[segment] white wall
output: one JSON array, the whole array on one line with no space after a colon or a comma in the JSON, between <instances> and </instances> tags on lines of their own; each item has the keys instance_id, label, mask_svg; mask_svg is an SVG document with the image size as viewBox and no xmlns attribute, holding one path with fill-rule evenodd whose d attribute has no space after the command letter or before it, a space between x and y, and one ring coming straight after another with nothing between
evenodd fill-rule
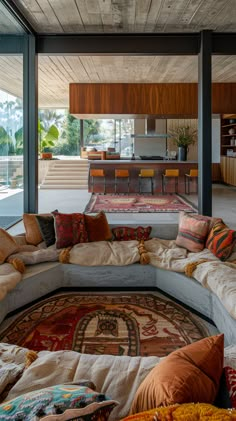
<instances>
[{"instance_id":1,"label":"white wall","mask_svg":"<svg viewBox=\"0 0 236 421\"><path fill-rule=\"evenodd\" d=\"M170 150L177 150L177 148L169 138L167 143L168 143L167 149L166 146L166 139L158 138L147 138L137 139L137 137L134 141L134 152L136 156L145 155L161 155L165 156L166 152L166 149ZM220 163L221 143L221 122L220 115L214 114L212 117L212 163ZM156 122L156 133L166 133L166 128L167 126L167 131L171 129L176 125L188 125L197 129L197 119L167 119L157 119ZM134 124L135 134L145 134L145 119L135 119ZM190 160L198 160L198 152L197 141L195 145L191 145L189 149L188 158Z\"/></svg>"},{"instance_id":2,"label":"white wall","mask_svg":"<svg viewBox=\"0 0 236 421\"><path fill-rule=\"evenodd\" d=\"M166 146L166 138L161 138L155 137L151 138L143 137L142 139L134 138L134 150L135 156L145 155L148 156L152 155L153 156L165 156L167 147ZM145 119L135 119L134 124L134 131L136 135L139 134L144 135L146 130L145 123ZM155 132L158 134L166 134L166 119L157 119L156 122Z\"/></svg>"}]
</instances>

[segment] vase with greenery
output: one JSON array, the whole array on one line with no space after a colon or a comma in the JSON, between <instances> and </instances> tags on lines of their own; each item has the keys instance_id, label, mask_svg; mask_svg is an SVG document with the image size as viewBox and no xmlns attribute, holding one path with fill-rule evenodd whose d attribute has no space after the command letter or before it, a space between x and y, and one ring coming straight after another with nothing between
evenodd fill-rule
<instances>
[{"instance_id":1,"label":"vase with greenery","mask_svg":"<svg viewBox=\"0 0 236 421\"><path fill-rule=\"evenodd\" d=\"M169 132L169 135L174 143L177 145L178 149L178 160L186 161L187 157L187 153L189 149L189 146L194 144L196 140L197 130L189 126L185 126L181 127L178 127L174 129Z\"/></svg>"}]
</instances>

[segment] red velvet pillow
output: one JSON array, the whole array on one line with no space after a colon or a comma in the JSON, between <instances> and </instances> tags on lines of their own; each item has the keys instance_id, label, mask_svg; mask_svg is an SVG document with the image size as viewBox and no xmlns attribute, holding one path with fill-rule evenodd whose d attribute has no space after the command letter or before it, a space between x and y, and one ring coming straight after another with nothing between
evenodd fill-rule
<instances>
[{"instance_id":1,"label":"red velvet pillow","mask_svg":"<svg viewBox=\"0 0 236 421\"><path fill-rule=\"evenodd\" d=\"M72 246L78 243L88 242L88 237L87 232L85 227L84 214L80 213L65 214L61 213L53 213L55 222L56 247L57 248L63 248Z\"/></svg>"},{"instance_id":2,"label":"red velvet pillow","mask_svg":"<svg viewBox=\"0 0 236 421\"><path fill-rule=\"evenodd\" d=\"M232 406L232 408L236 409L236 370L233 368L228 366L224 368L225 373L226 383L229 394L230 401Z\"/></svg>"},{"instance_id":3,"label":"red velvet pillow","mask_svg":"<svg viewBox=\"0 0 236 421\"><path fill-rule=\"evenodd\" d=\"M123 226L125 227L117 227L112 229L112 232L115 238L115 240L123 241L134 240L139 240L137 241L144 240L148 240L151 232L152 228L151 226L145 227L140 226L136 228L134 228Z\"/></svg>"}]
</instances>

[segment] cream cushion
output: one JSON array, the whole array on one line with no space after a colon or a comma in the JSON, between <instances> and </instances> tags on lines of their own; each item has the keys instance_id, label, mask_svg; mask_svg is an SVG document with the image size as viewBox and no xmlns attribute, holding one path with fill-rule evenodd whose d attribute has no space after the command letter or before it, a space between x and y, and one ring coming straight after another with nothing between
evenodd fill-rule
<instances>
[{"instance_id":1,"label":"cream cushion","mask_svg":"<svg viewBox=\"0 0 236 421\"><path fill-rule=\"evenodd\" d=\"M11 390L7 397L7 400L12 399L24 393L53 385L84 380L91 380L96 386L96 390L119 402L119 404L112 412L109 421L114 421L127 416L136 390L152 368L161 360L157 357L134 357L124 356L98 355L82 354L72 351L58 351L56 352L42 351L38 355L38 359L24 372L22 377Z\"/></svg>"},{"instance_id":2,"label":"cream cushion","mask_svg":"<svg viewBox=\"0 0 236 421\"><path fill-rule=\"evenodd\" d=\"M5 261L7 257L18 250L18 246L13 237L4 230L5 229L0 228L0 264L1 264Z\"/></svg>"},{"instance_id":3,"label":"cream cushion","mask_svg":"<svg viewBox=\"0 0 236 421\"><path fill-rule=\"evenodd\" d=\"M92 266L111 265L118 266L129 265L139 261L140 257L138 247L139 242L135 240L131 241L121 242L113 242L103 241L87 243L81 243L77 244L71 249L69 259L69 263L78 264L85 266Z\"/></svg>"},{"instance_id":4,"label":"cream cushion","mask_svg":"<svg viewBox=\"0 0 236 421\"><path fill-rule=\"evenodd\" d=\"M3 263L5 264L0 265L0 300L1 300L5 297L8 292L15 288L16 285L20 282L22 278L22 274L14 268L12 264L8 263Z\"/></svg>"}]
</instances>

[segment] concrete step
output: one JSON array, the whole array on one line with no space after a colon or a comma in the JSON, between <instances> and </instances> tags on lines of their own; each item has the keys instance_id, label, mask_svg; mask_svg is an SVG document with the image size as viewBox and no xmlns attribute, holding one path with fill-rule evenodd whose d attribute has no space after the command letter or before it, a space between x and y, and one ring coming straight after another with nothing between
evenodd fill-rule
<instances>
[{"instance_id":1,"label":"concrete step","mask_svg":"<svg viewBox=\"0 0 236 421\"><path fill-rule=\"evenodd\" d=\"M58 161L49 169L47 174L40 188L45 189L83 189L88 190L88 161Z\"/></svg>"},{"instance_id":2,"label":"concrete step","mask_svg":"<svg viewBox=\"0 0 236 421\"><path fill-rule=\"evenodd\" d=\"M46 185L44 184L40 186L40 189L55 189L60 190L58 189L65 190L69 189L82 190L88 190L88 185L65 185L59 184L61 185L54 185L50 184Z\"/></svg>"}]
</instances>

